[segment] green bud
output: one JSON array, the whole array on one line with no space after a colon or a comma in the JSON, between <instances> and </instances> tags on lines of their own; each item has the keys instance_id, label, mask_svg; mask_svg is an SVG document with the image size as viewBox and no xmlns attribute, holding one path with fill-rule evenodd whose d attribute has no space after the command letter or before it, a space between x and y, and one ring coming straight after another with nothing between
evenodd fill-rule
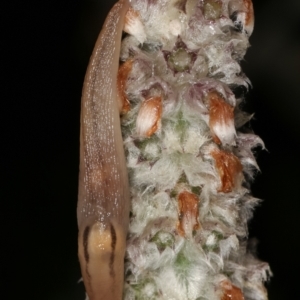
<instances>
[{"instance_id":1,"label":"green bud","mask_svg":"<svg viewBox=\"0 0 300 300\"><path fill-rule=\"evenodd\" d=\"M205 0L204 2L204 6L203 11L205 19L210 20L214 20L219 19L222 13L222 2L217 0Z\"/></svg>"},{"instance_id":2,"label":"green bud","mask_svg":"<svg viewBox=\"0 0 300 300\"><path fill-rule=\"evenodd\" d=\"M168 63L170 67L174 70L178 72L182 72L188 70L190 66L192 59L191 54L182 48L180 48L174 52L172 52L168 59Z\"/></svg>"},{"instance_id":3,"label":"green bud","mask_svg":"<svg viewBox=\"0 0 300 300\"><path fill-rule=\"evenodd\" d=\"M152 237L150 241L155 243L157 246L157 248L161 251L165 250L166 247L172 247L175 241L174 236L169 233L163 231L159 231Z\"/></svg>"}]
</instances>

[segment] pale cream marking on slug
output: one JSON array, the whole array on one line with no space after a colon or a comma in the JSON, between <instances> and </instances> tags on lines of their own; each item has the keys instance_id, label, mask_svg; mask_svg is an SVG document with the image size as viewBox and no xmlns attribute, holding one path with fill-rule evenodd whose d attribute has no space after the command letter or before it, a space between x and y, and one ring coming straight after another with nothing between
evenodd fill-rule
<instances>
[{"instance_id":1,"label":"pale cream marking on slug","mask_svg":"<svg viewBox=\"0 0 300 300\"><path fill-rule=\"evenodd\" d=\"M79 247L79 258L81 262L81 269L87 293L90 300L110 299L108 300L122 299L123 283L123 277L124 249L126 245L126 240L122 238L123 233L123 229L112 224L111 223L109 228L105 228L102 223L98 222L91 226L87 226L83 233L79 237L78 245Z\"/></svg>"}]
</instances>

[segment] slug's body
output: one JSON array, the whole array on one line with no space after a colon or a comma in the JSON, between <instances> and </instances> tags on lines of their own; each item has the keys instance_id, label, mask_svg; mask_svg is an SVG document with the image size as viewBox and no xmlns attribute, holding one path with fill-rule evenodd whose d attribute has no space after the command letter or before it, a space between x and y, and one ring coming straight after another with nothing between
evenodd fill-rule
<instances>
[{"instance_id":1,"label":"slug's body","mask_svg":"<svg viewBox=\"0 0 300 300\"><path fill-rule=\"evenodd\" d=\"M129 196L128 181L119 118L120 103L117 86L117 75L119 64L120 43L125 16L129 6L128 1L124 0L117 3L110 12L97 41L90 62L85 79L83 90L81 114L81 130L79 196L77 212L79 231L79 257L83 279L90 300L110 299L117 300L122 298L124 270L124 259L129 213Z\"/></svg>"}]
</instances>

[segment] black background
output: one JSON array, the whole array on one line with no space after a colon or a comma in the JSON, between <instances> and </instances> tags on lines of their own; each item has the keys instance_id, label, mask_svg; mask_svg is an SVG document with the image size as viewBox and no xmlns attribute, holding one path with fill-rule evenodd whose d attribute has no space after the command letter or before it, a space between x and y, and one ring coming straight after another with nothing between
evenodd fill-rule
<instances>
[{"instance_id":1,"label":"black background","mask_svg":"<svg viewBox=\"0 0 300 300\"><path fill-rule=\"evenodd\" d=\"M40 1L4 1L0 4L1 24L1 70L3 74L1 82L1 172L3 177L1 191L1 230L0 293L7 299L55 299L74 300L85 299L82 284L77 284L80 274L77 256L77 236L76 213L79 154L79 123L81 88L89 56L106 15L114 1L85 0L44 0ZM253 83L253 88L247 95L247 110L256 114L251 124L257 134L264 139L268 151L260 151L258 161L262 172L257 175L252 191L255 196L265 200L256 211L254 220L249 224L250 235L259 238L258 256L270 263L274 276L268 286L270 300L289 299L298 299L298 279L300 244L299 225L300 219L299 198L300 175L299 141L300 133L300 0L254 0L256 20L255 29L250 41L252 46L249 50L242 64L243 69Z\"/></svg>"}]
</instances>

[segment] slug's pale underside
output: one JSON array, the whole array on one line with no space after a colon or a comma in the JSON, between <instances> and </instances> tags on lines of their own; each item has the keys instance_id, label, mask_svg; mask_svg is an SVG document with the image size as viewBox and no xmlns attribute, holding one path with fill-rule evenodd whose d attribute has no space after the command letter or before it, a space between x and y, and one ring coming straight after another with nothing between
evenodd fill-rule
<instances>
[{"instance_id":1,"label":"slug's pale underside","mask_svg":"<svg viewBox=\"0 0 300 300\"><path fill-rule=\"evenodd\" d=\"M79 186L79 196L77 212L79 231L79 257L85 288L90 300L111 299L115 300L122 299L125 248L129 214L129 188L120 125L120 98L117 87L117 75L119 64L120 45L125 16L129 6L128 0L117 2L109 13L95 46L87 71L83 89L81 113L80 165Z\"/></svg>"}]
</instances>

